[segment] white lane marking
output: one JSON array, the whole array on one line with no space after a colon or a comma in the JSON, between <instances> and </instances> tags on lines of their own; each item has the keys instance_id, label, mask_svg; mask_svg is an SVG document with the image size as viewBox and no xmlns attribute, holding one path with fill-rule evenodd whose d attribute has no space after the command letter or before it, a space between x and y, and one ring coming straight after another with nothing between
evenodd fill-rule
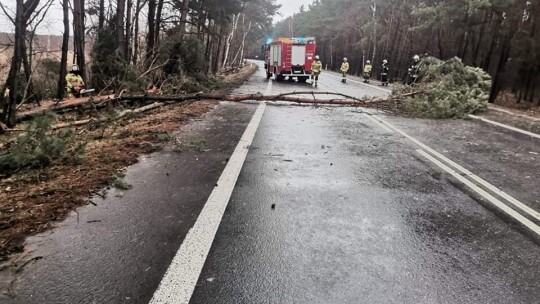
<instances>
[{"instance_id":1,"label":"white lane marking","mask_svg":"<svg viewBox=\"0 0 540 304\"><path fill-rule=\"evenodd\" d=\"M468 115L469 117L474 119L479 120L504 128L514 131L533 137L538 138L540 139L540 134L533 133L528 131L517 128L504 124L494 121L481 117L473 115Z\"/></svg>"},{"instance_id":2,"label":"white lane marking","mask_svg":"<svg viewBox=\"0 0 540 304\"><path fill-rule=\"evenodd\" d=\"M465 175L469 177L481 185L490 190L501 197L505 199L516 207L520 209L536 219L540 221L540 213L529 207L500 189L494 186L448 158L409 135L403 131L393 126L389 123L383 120L379 117L373 117L387 126L408 139L428 152Z\"/></svg>"},{"instance_id":3,"label":"white lane marking","mask_svg":"<svg viewBox=\"0 0 540 304\"><path fill-rule=\"evenodd\" d=\"M469 187L505 213L512 217L519 222L530 229L537 234L540 235L540 227L511 208L484 190L444 164L426 152L422 150L417 150L418 154L419 153L432 162L461 182Z\"/></svg>"},{"instance_id":4,"label":"white lane marking","mask_svg":"<svg viewBox=\"0 0 540 304\"><path fill-rule=\"evenodd\" d=\"M270 95L271 91L272 91L273 81L272 79L268 79L268 82L267 87L264 93L264 95Z\"/></svg>"},{"instance_id":5,"label":"white lane marking","mask_svg":"<svg viewBox=\"0 0 540 304\"><path fill-rule=\"evenodd\" d=\"M348 78L347 81L355 82L356 83L370 87L380 90L385 92L390 93L393 91L386 89L385 89L372 85L359 81L353 80ZM331 74L327 72L324 74L335 78L341 79L341 77L340 76L336 76Z\"/></svg>"},{"instance_id":6,"label":"white lane marking","mask_svg":"<svg viewBox=\"0 0 540 304\"><path fill-rule=\"evenodd\" d=\"M385 125L380 122L376 119L372 117L372 115L367 113L363 113L367 118L385 130L390 133L393 133L393 130L392 130Z\"/></svg>"},{"instance_id":7,"label":"white lane marking","mask_svg":"<svg viewBox=\"0 0 540 304\"><path fill-rule=\"evenodd\" d=\"M265 103L261 103L258 107L218 181L216 186L210 195L195 224L189 231L164 276L158 288L151 299L150 304L175 304L188 303L192 295L225 210L227 206L246 157L249 151L249 146L252 142L266 107Z\"/></svg>"}]
</instances>

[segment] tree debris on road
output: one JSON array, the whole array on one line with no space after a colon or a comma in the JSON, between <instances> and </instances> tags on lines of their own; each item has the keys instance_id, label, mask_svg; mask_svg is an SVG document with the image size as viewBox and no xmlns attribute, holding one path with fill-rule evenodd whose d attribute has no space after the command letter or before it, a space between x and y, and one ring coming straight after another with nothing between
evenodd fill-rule
<instances>
[{"instance_id":1,"label":"tree debris on road","mask_svg":"<svg viewBox=\"0 0 540 304\"><path fill-rule=\"evenodd\" d=\"M401 97L401 103L398 105L401 110L413 116L432 118L463 118L470 114L487 110L491 84L491 78L483 69L466 66L459 58L455 58L445 61L440 60L434 57L429 57L422 60L420 67L419 78L419 82L411 85L413 86L396 86L394 90L394 94ZM411 92L420 92L412 96L406 94Z\"/></svg>"}]
</instances>

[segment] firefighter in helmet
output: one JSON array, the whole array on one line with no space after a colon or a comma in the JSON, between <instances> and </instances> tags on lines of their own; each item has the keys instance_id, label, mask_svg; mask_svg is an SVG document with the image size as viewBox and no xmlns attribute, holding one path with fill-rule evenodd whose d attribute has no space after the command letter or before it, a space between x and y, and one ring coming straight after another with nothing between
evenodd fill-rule
<instances>
[{"instance_id":1,"label":"firefighter in helmet","mask_svg":"<svg viewBox=\"0 0 540 304\"><path fill-rule=\"evenodd\" d=\"M369 83L371 77L372 69L371 61L367 60L363 70L363 74L364 80L365 83Z\"/></svg>"},{"instance_id":2,"label":"firefighter in helmet","mask_svg":"<svg viewBox=\"0 0 540 304\"><path fill-rule=\"evenodd\" d=\"M311 66L311 70L313 82L313 84L316 88L317 86L318 79L322 69L322 64L318 55L315 56L315 62L314 60Z\"/></svg>"},{"instance_id":3,"label":"firefighter in helmet","mask_svg":"<svg viewBox=\"0 0 540 304\"><path fill-rule=\"evenodd\" d=\"M421 61L419 55L414 55L413 58L413 62L409 68L408 69L407 80L407 84L410 85L416 83L418 79L419 75L419 69Z\"/></svg>"},{"instance_id":4,"label":"firefighter in helmet","mask_svg":"<svg viewBox=\"0 0 540 304\"><path fill-rule=\"evenodd\" d=\"M81 91L85 85L80 73L78 65L74 64L73 63L70 70L66 76L66 90L69 98L77 97L76 98L80 97L81 93Z\"/></svg>"},{"instance_id":5,"label":"firefighter in helmet","mask_svg":"<svg viewBox=\"0 0 540 304\"><path fill-rule=\"evenodd\" d=\"M340 70L342 74L342 82L345 83L346 83L346 79L349 68L349 64L347 58L345 58L347 57L343 58L343 62L341 66Z\"/></svg>"},{"instance_id":6,"label":"firefighter in helmet","mask_svg":"<svg viewBox=\"0 0 540 304\"><path fill-rule=\"evenodd\" d=\"M384 86L388 86L388 81L389 67L388 60L384 59L382 64L381 67L381 85Z\"/></svg>"}]
</instances>

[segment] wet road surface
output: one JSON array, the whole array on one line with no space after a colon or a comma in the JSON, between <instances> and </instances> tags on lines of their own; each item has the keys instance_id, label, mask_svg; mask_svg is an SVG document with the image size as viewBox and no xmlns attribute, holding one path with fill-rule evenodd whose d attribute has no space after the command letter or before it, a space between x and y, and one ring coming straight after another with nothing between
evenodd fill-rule
<instances>
[{"instance_id":1,"label":"wet road surface","mask_svg":"<svg viewBox=\"0 0 540 304\"><path fill-rule=\"evenodd\" d=\"M365 116L362 109L329 107L300 107L281 104L267 106L192 296L191 303L534 303L540 296L540 254L538 237L420 155L414 143L372 119L377 116L398 127L534 209L540 211L539 164L540 141L476 121L453 120L435 121L395 117L371 111ZM16 297L2 296L0 303L148 303L187 232L193 225L255 109L255 105L222 104L205 119L178 135L191 138L205 138L212 150L207 153L175 154L167 151L150 155L129 169L127 179L135 186L118 198L114 189L105 201L95 201L99 205L82 208L53 232L32 238L28 245L29 256L43 256L42 260L29 264L20 275L2 273L2 283L15 289ZM342 85L339 80L323 73L318 90L339 92L360 97L387 94L378 87L351 82ZM293 83L267 83L261 70L237 91L241 93L263 92L273 94L311 88Z\"/></svg>"},{"instance_id":2,"label":"wet road surface","mask_svg":"<svg viewBox=\"0 0 540 304\"><path fill-rule=\"evenodd\" d=\"M397 134L387 131L351 108L305 107L268 107L243 169L190 303L533 303L540 297L540 255L537 238L500 214L478 202L477 198L419 156L414 146ZM428 129L429 121L412 121L395 117L391 120L401 126L419 130L417 134L428 142L453 147L452 152L458 153L460 145L451 137L438 141L429 132L441 131L441 125ZM538 175L534 168L519 167L520 160L501 166L498 170L508 170L504 175L528 172L537 183ZM497 145L520 142L528 149L538 149L538 144L519 137L513 140L503 132L497 135ZM349 94L362 87L331 83L338 81L325 79L323 73L321 90L327 87ZM465 125L461 128L484 127L476 122L445 121L458 135L464 131L455 125ZM538 189L531 187L520 196L527 199L538 198ZM488 153L483 162L493 161L494 156ZM480 135L465 133L462 138ZM274 84L274 89L280 90L282 86ZM474 169L478 162L470 161ZM481 169L481 173L496 166ZM472 159L484 158L473 154ZM489 140L484 132L483 140Z\"/></svg>"}]
</instances>

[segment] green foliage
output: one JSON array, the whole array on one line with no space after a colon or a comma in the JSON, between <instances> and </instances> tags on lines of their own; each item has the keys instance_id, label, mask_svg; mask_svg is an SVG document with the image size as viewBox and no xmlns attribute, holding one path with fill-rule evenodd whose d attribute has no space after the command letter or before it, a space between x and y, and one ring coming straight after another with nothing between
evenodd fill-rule
<instances>
[{"instance_id":1,"label":"green foliage","mask_svg":"<svg viewBox=\"0 0 540 304\"><path fill-rule=\"evenodd\" d=\"M132 188L132 185L124 180L125 176L125 172L121 171L113 175L110 180L110 185L116 188L123 190L127 190Z\"/></svg>"},{"instance_id":2,"label":"green foliage","mask_svg":"<svg viewBox=\"0 0 540 304\"><path fill-rule=\"evenodd\" d=\"M419 91L420 93L412 97L408 97L403 100L406 111L413 116L432 118L461 118L473 113L485 110L487 109L488 102L491 85L491 78L486 72L479 68L465 66L459 58L453 58L447 61L442 61L433 57L428 57L421 62L420 69L420 83L409 86L395 86L394 94L401 94Z\"/></svg>"},{"instance_id":3,"label":"green foliage","mask_svg":"<svg viewBox=\"0 0 540 304\"><path fill-rule=\"evenodd\" d=\"M96 90L107 88L117 91L123 88L134 91L145 86L138 78L138 73L133 66L124 60L119 48L119 43L116 36L116 32L111 28L104 28L98 32L97 38L93 48L92 57L92 84Z\"/></svg>"},{"instance_id":4,"label":"green foliage","mask_svg":"<svg viewBox=\"0 0 540 304\"><path fill-rule=\"evenodd\" d=\"M59 60L50 58L40 59L40 63L42 67L46 73L50 73L57 76L59 75L61 64Z\"/></svg>"},{"instance_id":5,"label":"green foliage","mask_svg":"<svg viewBox=\"0 0 540 304\"><path fill-rule=\"evenodd\" d=\"M9 147L6 152L0 155L0 171L11 174L21 169L28 168L44 167L56 161L75 163L81 160L83 156L86 143L77 142L75 139L75 133L71 130L63 130L55 133L52 129L53 122L56 122L56 115L50 112L46 112L42 114L36 115L27 127L25 132L17 138L16 142Z\"/></svg>"},{"instance_id":6,"label":"green foliage","mask_svg":"<svg viewBox=\"0 0 540 304\"><path fill-rule=\"evenodd\" d=\"M168 60L163 69L166 74L180 74L184 72L188 75L195 75L206 72L207 67L207 63L204 57L205 50L202 42L195 37L190 37L185 39L176 41L168 45L164 50L164 51L167 56Z\"/></svg>"}]
</instances>

